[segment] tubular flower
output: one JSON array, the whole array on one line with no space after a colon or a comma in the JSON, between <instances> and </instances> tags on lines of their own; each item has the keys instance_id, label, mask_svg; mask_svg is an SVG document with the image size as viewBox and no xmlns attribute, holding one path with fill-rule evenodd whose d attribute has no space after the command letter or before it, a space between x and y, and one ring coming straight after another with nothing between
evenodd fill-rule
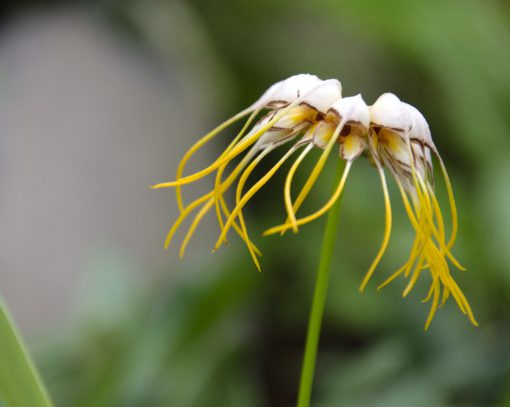
<instances>
[{"instance_id":1,"label":"tubular flower","mask_svg":"<svg viewBox=\"0 0 510 407\"><path fill-rule=\"evenodd\" d=\"M423 115L414 107L401 101L392 93L384 93L370 109L370 131L369 136L370 154L374 159L383 163L393 175L400 192L407 214L416 234L409 258L406 263L377 288L382 288L400 275L404 275L409 281L403 293L404 298L412 290L423 271L429 269L432 281L428 294L423 302L432 301L426 325L427 330L439 305L443 306L450 295L454 298L461 311L466 314L474 325L478 325L466 298L451 275L448 261L459 270L465 270L454 257L450 250L455 242L457 231L457 215L455 201L446 168L432 140L430 129ZM447 241L441 209L434 191L432 155L436 157L440 165L448 193L452 220L452 231Z\"/></svg>"},{"instance_id":2,"label":"tubular flower","mask_svg":"<svg viewBox=\"0 0 510 407\"><path fill-rule=\"evenodd\" d=\"M303 74L290 77L273 85L252 105L224 122L196 142L184 156L178 166L175 181L156 184L153 188L175 187L180 214L167 235L165 249L169 246L175 233L186 219L197 210L180 247L180 256L183 256L189 241L203 217L214 208L220 231L214 250L226 243L229 230L233 228L245 243L256 266L260 270L258 258L261 254L249 236L243 214L243 207L274 175L287 160L301 150L290 167L284 183L283 198L287 219L283 224L271 228L264 232L265 236L291 230L296 233L299 227L316 219L328 212L341 195L354 161L364 153L377 170L382 186L385 205L385 227L382 243L360 286L360 291L364 290L386 250L390 239L392 220L392 210L385 176L384 167L388 168L398 186L407 214L416 233L409 257L405 264L380 285L379 289L401 275L410 280L402 295L408 295L424 270L429 270L432 280L430 290L423 302L433 301L426 324L427 329L438 307L444 304L451 294L463 313L467 315L473 324L477 325L468 302L451 275L448 262L460 270L465 270L450 252L457 235L457 215L454 197L446 169L433 142L427 122L418 110L389 93L384 94L369 108L360 95L342 98L342 86L337 79L322 80L313 75ZM341 178L330 199L314 212L301 218L296 215L316 182L335 146L338 146L339 158L346 162ZM190 158L202 147L229 126L248 116L243 127L217 159L203 170L184 176L185 167ZM438 159L446 184L452 220L452 230L447 240L441 209L434 191L432 155ZM184 204L181 192L182 186L199 180L214 173L214 185L212 190L188 204ZM299 166L314 147L323 150L299 192L293 196L292 183ZM276 163L248 189L244 190L250 176L261 161L278 147L288 143L290 147ZM236 183L234 209L229 209L223 194ZM226 167L235 160L237 164L228 172Z\"/></svg>"},{"instance_id":3,"label":"tubular flower","mask_svg":"<svg viewBox=\"0 0 510 407\"><path fill-rule=\"evenodd\" d=\"M249 238L241 209L248 201L276 172L292 154L304 146L307 153L315 130L331 105L341 98L341 83L336 79L322 80L313 75L300 74L274 84L251 106L221 124L194 144L179 163L175 181L156 184L153 188L175 187L178 205L181 213L169 232L164 247L169 246L174 235L184 220L196 209L200 207L181 245L179 256L183 256L187 245L202 218L214 207L221 231L216 248L226 241L228 231L233 227L245 242L256 265L260 269L257 257L261 253ZM185 165L194 153L230 125L248 115L250 116L241 130L220 156L206 168L192 175L183 176ZM243 195L242 190L249 176L264 157L279 146L296 139L300 134L301 136L278 162ZM213 190L185 206L182 197L180 187L198 180L216 171ZM231 213L222 195L239 177L236 192L236 206ZM248 151L224 180L223 175L228 164L247 150ZM262 111L268 112L247 132L251 124Z\"/></svg>"}]
</instances>

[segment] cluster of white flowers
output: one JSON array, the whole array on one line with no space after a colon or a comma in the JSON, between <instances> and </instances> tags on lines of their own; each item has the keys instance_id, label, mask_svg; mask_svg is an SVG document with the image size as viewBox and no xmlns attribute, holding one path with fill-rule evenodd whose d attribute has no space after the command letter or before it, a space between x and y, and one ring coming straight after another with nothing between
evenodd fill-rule
<instances>
[{"instance_id":1,"label":"cluster of white flowers","mask_svg":"<svg viewBox=\"0 0 510 407\"><path fill-rule=\"evenodd\" d=\"M283 195L287 216L286 223L267 230L264 235L283 233L290 229L297 232L298 227L315 219L327 212L341 195L353 162L361 156L367 157L379 173L384 196L386 225L382 244L359 289L364 289L385 252L391 233L392 213L384 169L388 169L398 186L409 220L417 233L407 262L379 286L382 287L400 275L410 279L404 291L404 297L412 290L423 270L430 269L431 285L425 301L433 300L427 324L427 328L438 306L453 296L462 312L468 315L472 323L476 325L470 306L450 273L449 262L459 269L463 269L451 252L457 233L457 214L451 185L443 162L433 142L428 124L423 115L414 107L402 101L393 93L384 93L369 107L360 95L342 98L342 85L337 79L321 80L316 75L300 74L274 84L251 106L220 125L193 145L179 164L176 181L157 184L154 188L175 187L181 214L170 231L166 243L167 247L178 228L194 209L201 206L190 227L181 247L181 257L188 242L204 215L214 206L221 231L215 250L226 241L228 231L233 227L245 242L256 265L260 269L257 256L261 254L249 237L242 212L243 208L255 193L261 189L284 163L298 150L302 151L290 168L286 178ZM314 213L298 218L297 213L315 183L335 145L339 146L339 157L346 162L340 182L327 203ZM249 114L249 118L243 128L216 161L203 170L187 176L183 176L185 166L190 157L207 142L233 123ZM452 230L447 240L441 209L434 191L432 156L437 158L444 177L449 199L452 222ZM209 193L184 207L180 187L204 177L216 171L214 187ZM291 146L276 164L244 193L243 189L249 176L262 159L278 147L293 141ZM314 146L323 150L299 193L293 200L291 188L293 177L301 163ZM222 194L238 179L234 210L229 209ZM228 164L246 150L246 154L224 180L223 175ZM249 131L250 125L262 112L266 112Z\"/></svg>"}]
</instances>

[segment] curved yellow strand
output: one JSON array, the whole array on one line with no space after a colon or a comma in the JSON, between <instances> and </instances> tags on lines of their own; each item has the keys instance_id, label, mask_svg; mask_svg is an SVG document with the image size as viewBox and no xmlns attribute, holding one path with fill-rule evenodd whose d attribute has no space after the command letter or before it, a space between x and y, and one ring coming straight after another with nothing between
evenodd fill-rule
<instances>
[{"instance_id":1,"label":"curved yellow strand","mask_svg":"<svg viewBox=\"0 0 510 407\"><path fill-rule=\"evenodd\" d=\"M438 277L436 276L434 277L427 295L424 299L421 300L422 303L427 303L431 299L434 292L434 285L437 280Z\"/></svg>"},{"instance_id":2,"label":"curved yellow strand","mask_svg":"<svg viewBox=\"0 0 510 407\"><path fill-rule=\"evenodd\" d=\"M417 172L417 178L427 202L427 215L431 225L431 229L432 233L439 243L442 253L444 253L457 268L463 271L466 270L453 255L449 249L445 241L444 228L441 211L434 193L430 186L431 185L426 186L420 174ZM438 223L439 231L438 229L433 221L433 209L438 219ZM429 196L432 195L432 198Z\"/></svg>"},{"instance_id":3,"label":"curved yellow strand","mask_svg":"<svg viewBox=\"0 0 510 407\"><path fill-rule=\"evenodd\" d=\"M426 321L424 330L427 331L429 327L436 312L438 305L440 293L440 286L438 281L436 280L435 279L432 285L434 287L433 292L434 292L434 296L430 311L428 317Z\"/></svg>"},{"instance_id":4,"label":"curved yellow strand","mask_svg":"<svg viewBox=\"0 0 510 407\"><path fill-rule=\"evenodd\" d=\"M260 180L251 187L236 206L232 212L225 225L215 245L215 250L219 247L224 240L226 235L232 224L234 220L237 216L239 212L242 208L256 192L262 188L283 164L292 154L296 149L292 147L261 179L260 179Z\"/></svg>"},{"instance_id":5,"label":"curved yellow strand","mask_svg":"<svg viewBox=\"0 0 510 407\"><path fill-rule=\"evenodd\" d=\"M205 215L211 208L214 202L213 199L211 199L203 206L195 217L188 231L185 236L181 245L179 254L180 258L183 258L187 246L191 238L194 233L196 228L202 219Z\"/></svg>"},{"instance_id":6,"label":"curved yellow strand","mask_svg":"<svg viewBox=\"0 0 510 407\"><path fill-rule=\"evenodd\" d=\"M378 286L376 290L379 291L394 280L400 275L403 273L406 268L407 264L407 263L395 272L388 278L382 283Z\"/></svg>"},{"instance_id":7,"label":"curved yellow strand","mask_svg":"<svg viewBox=\"0 0 510 407\"><path fill-rule=\"evenodd\" d=\"M249 239L248 235L244 236L242 229L234 222L232 225L234 228L236 232L246 244L250 244L257 256L262 256L262 253L252 240ZM222 197L220 202L223 212L227 218L230 216L230 212L228 209L224 199Z\"/></svg>"},{"instance_id":8,"label":"curved yellow strand","mask_svg":"<svg viewBox=\"0 0 510 407\"><path fill-rule=\"evenodd\" d=\"M179 254L180 258L183 258L185 253L186 248L198 225L202 219L213 206L214 200L211 198L201 209L197 214L194 219L185 237L182 242ZM234 221L232 225L234 228L240 236L250 248L253 244L249 239L237 225Z\"/></svg>"},{"instance_id":9,"label":"curved yellow strand","mask_svg":"<svg viewBox=\"0 0 510 407\"><path fill-rule=\"evenodd\" d=\"M236 206L239 205L241 198L242 194L242 190L249 176L264 157L272 151L276 147L270 147L260 153L250 164L243 173L239 181L236 191ZM241 229L246 237L248 237L248 234L242 210L239 210L238 216ZM253 260L258 270L261 271L260 265L258 260L250 245L248 244L248 249Z\"/></svg>"},{"instance_id":10,"label":"curved yellow strand","mask_svg":"<svg viewBox=\"0 0 510 407\"><path fill-rule=\"evenodd\" d=\"M302 152L299 156L295 161L291 167L286 178L284 188L284 200L285 206L289 221L293 223L293 228L294 232L298 232L297 226L294 226L296 222L296 216L293 207L291 196L291 184L294 176L299 166L303 160L311 150L313 147L313 143L310 143Z\"/></svg>"},{"instance_id":11,"label":"curved yellow strand","mask_svg":"<svg viewBox=\"0 0 510 407\"><path fill-rule=\"evenodd\" d=\"M215 178L214 192L214 196L216 213L220 229L223 228L223 219L221 213L220 204L220 200L222 200L222 192L220 189L221 180L222 176L227 164L224 164L219 168ZM237 143L244 135L247 129L253 120L259 112L259 110L255 110L249 118L241 130L235 138L230 144L227 148L222 155L229 152Z\"/></svg>"},{"instance_id":12,"label":"curved yellow strand","mask_svg":"<svg viewBox=\"0 0 510 407\"><path fill-rule=\"evenodd\" d=\"M227 163L251 145L258 139L279 120L282 118L295 107L303 102L303 101L308 95L327 84L326 82L323 82L314 87L291 103L274 114L272 118L263 126L259 130L252 134L247 135L245 139L241 141L224 157L220 156L216 161L204 169L198 172L171 182L164 182L151 186L152 189L174 187L190 183L202 178L215 170L225 163ZM250 108L245 111L250 112Z\"/></svg>"},{"instance_id":13,"label":"curved yellow strand","mask_svg":"<svg viewBox=\"0 0 510 407\"><path fill-rule=\"evenodd\" d=\"M342 120L337 126L334 131L324 150L312 171L300 192L297 197L293 205L292 211L295 213L297 212L313 186L324 166L325 162L332 150L341 131L344 126L344 120ZM289 223L291 219L287 219L285 223ZM295 224L292 224L293 228L295 227Z\"/></svg>"},{"instance_id":14,"label":"curved yellow strand","mask_svg":"<svg viewBox=\"0 0 510 407\"><path fill-rule=\"evenodd\" d=\"M235 157L252 145L257 140L280 119L299 103L301 102L302 97L290 104L279 113L275 114L273 118L256 132L248 135L230 150L225 156L221 156L213 163L204 169L195 173L174 181L161 183L151 186L152 189L156 189L174 187L194 182L206 176L217 169L222 165L231 161Z\"/></svg>"},{"instance_id":15,"label":"curved yellow strand","mask_svg":"<svg viewBox=\"0 0 510 407\"><path fill-rule=\"evenodd\" d=\"M425 256L426 255L422 254L419 259L415 267L414 271L410 280L403 292L402 297L406 297L414 287L416 283L417 282L422 270L422 266L425 261Z\"/></svg>"},{"instance_id":16,"label":"curved yellow strand","mask_svg":"<svg viewBox=\"0 0 510 407\"><path fill-rule=\"evenodd\" d=\"M360 293L364 290L386 250L391 236L392 218L391 202L390 201L389 194L385 177L383 168L377 159L376 163L382 185L385 204L385 228L383 237L383 241L379 250L374 260L368 270L359 288Z\"/></svg>"},{"instance_id":17,"label":"curved yellow strand","mask_svg":"<svg viewBox=\"0 0 510 407\"><path fill-rule=\"evenodd\" d=\"M176 173L176 180L180 179L184 170L186 164L193 155L207 143L223 130L242 118L252 111L252 109L248 108L231 117L211 131L192 145L192 146L185 154L179 163ZM176 196L179 209L182 212L184 208L180 186L176 186ZM244 127L247 127L248 124L258 112L260 110L255 110L250 117L247 123Z\"/></svg>"},{"instance_id":18,"label":"curved yellow strand","mask_svg":"<svg viewBox=\"0 0 510 407\"><path fill-rule=\"evenodd\" d=\"M215 205L217 218L220 229L221 231L224 226L223 219L221 213L220 207L221 205L223 210L229 212L228 208L222 194L227 189L222 186L221 178L226 167L226 164L219 168L217 174L213 191L213 197ZM244 168L250 161L257 152L255 145L249 151L242 159L236 168L236 177Z\"/></svg>"},{"instance_id":19,"label":"curved yellow strand","mask_svg":"<svg viewBox=\"0 0 510 407\"><path fill-rule=\"evenodd\" d=\"M458 218L455 200L452 187L446 168L442 159L437 152L435 153L440 165L445 182L450 205L452 220L452 229L450 237L447 246L449 248L451 248L455 242L457 236L458 228Z\"/></svg>"},{"instance_id":20,"label":"curved yellow strand","mask_svg":"<svg viewBox=\"0 0 510 407\"><path fill-rule=\"evenodd\" d=\"M439 235L439 233L433 222L433 218L431 213L430 198L425 198L421 191L417 192L419 203L413 200L414 205L416 212L420 211L420 213L425 215L424 220L429 222L431 228L428 228L437 239ZM420 233L423 240L428 240L432 238L430 232L424 233L421 226L416 228L417 221L414 216L404 192L403 191L403 187L397 176L396 178L397 182L402 195L407 214L416 230L422 230ZM466 270L455 258L451 253L443 241L438 238L438 242L441 248L441 252L449 258L455 266L461 270ZM416 179L419 190L420 184L417 177Z\"/></svg>"},{"instance_id":21,"label":"curved yellow strand","mask_svg":"<svg viewBox=\"0 0 510 407\"><path fill-rule=\"evenodd\" d=\"M301 226L314 220L320 217L326 213L333 206L340 196L344 188L346 180L353 162L349 160L346 164L342 177L335 191L331 197L325 205L321 208L312 214L297 220L296 223L297 226ZM288 224L278 226L274 227L264 232L264 236L277 233L287 229L292 228L292 225Z\"/></svg>"},{"instance_id":22,"label":"curved yellow strand","mask_svg":"<svg viewBox=\"0 0 510 407\"><path fill-rule=\"evenodd\" d=\"M174 234L186 218L196 207L205 202L209 200L209 201L213 202L214 195L214 191L210 191L210 192L197 199L187 206L181 213L177 219L174 223L167 236L165 242L165 249L168 249ZM221 184L221 188L225 190L234 182L240 172L244 167L249 159L245 157L236 167L223 183ZM239 231L237 225L234 225L236 231ZM225 204L225 209L227 210Z\"/></svg>"}]
</instances>

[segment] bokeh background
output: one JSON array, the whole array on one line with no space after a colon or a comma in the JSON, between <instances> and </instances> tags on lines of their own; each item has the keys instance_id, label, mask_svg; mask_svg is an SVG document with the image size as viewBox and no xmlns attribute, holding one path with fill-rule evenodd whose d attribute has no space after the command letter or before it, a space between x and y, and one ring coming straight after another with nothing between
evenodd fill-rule
<instances>
[{"instance_id":1,"label":"bokeh background","mask_svg":"<svg viewBox=\"0 0 510 407\"><path fill-rule=\"evenodd\" d=\"M341 79L345 96L361 93L369 105L383 92L392 91L424 112L452 178L460 214L460 235L454 251L469 271L455 274L481 325L474 329L451 301L439 311L428 332L422 332L429 307L420 303L428 288L425 278L408 299L400 297L406 281L399 280L379 293L374 288L404 262L413 238L396 190L392 188L395 223L391 245L366 293L358 294L358 286L381 241L384 221L382 195L376 174L366 161L356 162L343 199L340 228L320 346L314 394L315 406L510 406L510 104L510 4L502 0L355 1L223 0L214 1L78 1L74 2L28 1L3 2L0 8L0 291L28 342L57 406L292 406L295 401L309 309L324 220L303 227L298 235L262 238L260 232L284 219L282 198L283 170L246 210L248 224L264 254L261 273L257 273L240 241L232 238L229 246L212 255L210 251L218 232L213 215L204 220L183 261L179 260L176 246L164 253L162 241L178 212L172 190L149 191L150 183L172 179L180 156L202 134L256 99L271 83L300 72ZM190 170L209 163L230 139L235 128L197 156ZM316 206L330 193L335 163L332 159L313 194ZM206 183L186 190L188 199L206 190ZM447 208L443 183L437 182L439 197Z\"/></svg>"}]
</instances>

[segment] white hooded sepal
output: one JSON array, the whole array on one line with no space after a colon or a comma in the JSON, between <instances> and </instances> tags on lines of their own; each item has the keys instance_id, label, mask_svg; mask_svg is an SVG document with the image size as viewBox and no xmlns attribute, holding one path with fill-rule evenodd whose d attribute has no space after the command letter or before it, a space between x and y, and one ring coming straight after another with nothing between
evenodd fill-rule
<instances>
[{"instance_id":1,"label":"white hooded sepal","mask_svg":"<svg viewBox=\"0 0 510 407\"><path fill-rule=\"evenodd\" d=\"M333 79L329 79L322 82L316 89L312 90L309 94L304 96L302 103L311 107L322 114L326 114L329 109L337 102L342 99L342 86L339 80Z\"/></svg>"},{"instance_id":2,"label":"white hooded sepal","mask_svg":"<svg viewBox=\"0 0 510 407\"><path fill-rule=\"evenodd\" d=\"M404 132L409 131L412 125L412 120L408 109L402 101L395 95L391 93L385 93L379 97L373 105L369 107L371 125L387 128L391 129L395 131Z\"/></svg>"},{"instance_id":3,"label":"white hooded sepal","mask_svg":"<svg viewBox=\"0 0 510 407\"><path fill-rule=\"evenodd\" d=\"M432 139L431 132L428 124L425 118L421 112L413 106L407 103L402 102L405 107L408 111L411 118L411 128L409 132L409 136L411 140L418 140L423 144L427 146L435 152L438 152Z\"/></svg>"},{"instance_id":4,"label":"white hooded sepal","mask_svg":"<svg viewBox=\"0 0 510 407\"><path fill-rule=\"evenodd\" d=\"M329 110L330 113L333 112L337 114L344 124L355 124L363 129L367 132L370 124L370 115L369 108L359 93L358 95L344 98L337 101L333 104Z\"/></svg>"},{"instance_id":5,"label":"white hooded sepal","mask_svg":"<svg viewBox=\"0 0 510 407\"><path fill-rule=\"evenodd\" d=\"M254 110L268 108L280 108L290 104L301 98L300 103L306 104L318 111L324 114L335 101L341 98L342 87L338 80L332 79L324 81L314 75L306 74L298 74L276 83L269 88L251 107Z\"/></svg>"},{"instance_id":6,"label":"white hooded sepal","mask_svg":"<svg viewBox=\"0 0 510 407\"><path fill-rule=\"evenodd\" d=\"M408 111L411 118L411 127L409 131L409 140L411 143L411 147L415 161L414 161L416 169L424 179L429 171L432 179L432 171L433 167L431 154L431 150L437 155L439 155L432 138L429 126L425 118L418 109L411 105L404 102L402 102L405 107ZM415 143L417 141L419 145Z\"/></svg>"}]
</instances>

